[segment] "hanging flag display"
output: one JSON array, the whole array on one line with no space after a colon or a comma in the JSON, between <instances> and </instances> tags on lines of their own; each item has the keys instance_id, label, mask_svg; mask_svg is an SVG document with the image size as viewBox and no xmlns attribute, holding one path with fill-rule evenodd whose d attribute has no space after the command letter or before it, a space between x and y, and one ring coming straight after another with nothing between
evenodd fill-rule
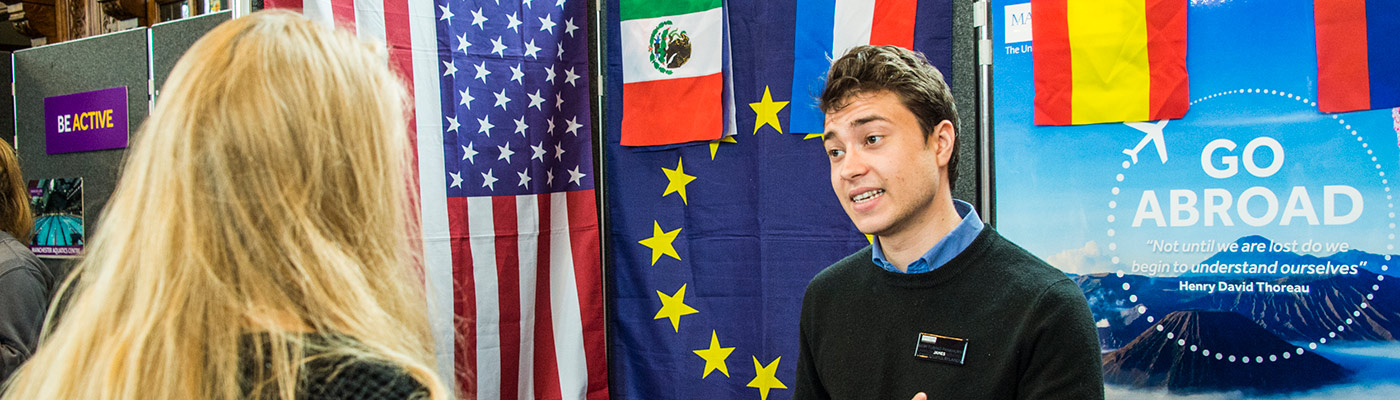
<instances>
[{"instance_id":1,"label":"hanging flag display","mask_svg":"<svg viewBox=\"0 0 1400 400\"><path fill-rule=\"evenodd\" d=\"M718 139L724 132L723 73L723 38L724 16L720 0L625 0L620 3L623 94L622 144L626 146L649 146Z\"/></svg>"},{"instance_id":2,"label":"hanging flag display","mask_svg":"<svg viewBox=\"0 0 1400 400\"><path fill-rule=\"evenodd\" d=\"M493 2L392 0L267 0L267 6L300 9L311 19L353 30L363 39L388 43L391 67L403 74L414 97L416 135L425 272L440 369L455 372L456 387L470 399L608 399L605 362L599 224L595 195L589 85L588 4L582 1Z\"/></svg>"},{"instance_id":3,"label":"hanging flag display","mask_svg":"<svg viewBox=\"0 0 1400 400\"><path fill-rule=\"evenodd\" d=\"M790 125L793 133L822 133L824 119L817 100L825 83L825 78L832 61L845 54L850 48L860 45L894 45L923 52L930 62L944 74L945 81L951 84L952 14L951 3L947 1L885 0L797 0L792 19L786 19L777 25L792 23L794 35Z\"/></svg>"},{"instance_id":4,"label":"hanging flag display","mask_svg":"<svg viewBox=\"0 0 1400 400\"><path fill-rule=\"evenodd\" d=\"M1315 0L1314 5L1318 76L1318 109L1324 112L1340 112L1400 107L1400 21L1400 2L1376 0Z\"/></svg>"},{"instance_id":5,"label":"hanging flag display","mask_svg":"<svg viewBox=\"0 0 1400 400\"><path fill-rule=\"evenodd\" d=\"M1035 123L1039 125L1071 125L1113 122L1129 122L1181 118L1189 107L1189 88L1186 67L1186 42L1187 0L1033 0L1031 6L1035 19L1032 25L1034 48Z\"/></svg>"},{"instance_id":6,"label":"hanging flag display","mask_svg":"<svg viewBox=\"0 0 1400 400\"><path fill-rule=\"evenodd\" d=\"M815 132L790 130L788 113L803 96L793 87L795 50L805 39L795 33L806 0L727 0L725 4L729 26L737 134L710 141L708 145L638 148L623 145L628 132L616 110L623 107L625 86L619 69L607 69L608 130L603 139L606 174L610 393L616 399L786 399L792 396L799 346L798 317L805 286L818 271L869 244L841 208L830 183L829 166L820 138L822 119L818 113ZM946 72L951 59L951 43L944 31L951 32L952 3L948 0L924 0L898 14L914 16L912 42ZM625 9L616 7L621 0L609 0L606 32L625 32ZM609 34L607 61L613 66L626 58L620 33ZM829 49L812 53L822 59L824 76Z\"/></svg>"}]
</instances>

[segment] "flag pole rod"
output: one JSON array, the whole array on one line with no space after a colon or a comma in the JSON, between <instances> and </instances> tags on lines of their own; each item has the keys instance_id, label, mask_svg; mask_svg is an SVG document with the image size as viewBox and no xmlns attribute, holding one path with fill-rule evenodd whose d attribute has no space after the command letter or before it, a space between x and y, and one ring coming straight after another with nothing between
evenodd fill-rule
<instances>
[{"instance_id":1,"label":"flag pole rod","mask_svg":"<svg viewBox=\"0 0 1400 400\"><path fill-rule=\"evenodd\" d=\"M232 18L237 18L248 15L252 12L252 0L231 0L231 4Z\"/></svg>"},{"instance_id":2,"label":"flag pole rod","mask_svg":"<svg viewBox=\"0 0 1400 400\"><path fill-rule=\"evenodd\" d=\"M608 313L610 306L608 292L611 245L609 230L610 219L608 203L607 144L608 121L605 107L607 103L606 42L607 35L606 4L605 0L592 0L591 5L589 27L589 34L591 38L591 54L592 62L590 68L594 70L591 75L594 123L592 127L594 136L594 178L599 240L599 275L602 286L602 292L605 348L610 349L612 344L607 322L610 317ZM604 365L608 365L610 356L609 351L604 351Z\"/></svg>"},{"instance_id":3,"label":"flag pole rod","mask_svg":"<svg viewBox=\"0 0 1400 400\"><path fill-rule=\"evenodd\" d=\"M976 50L978 63L977 68L978 94L977 123L979 161L978 165L979 191L979 213L988 225L995 226L995 204L993 144L993 128L992 75L993 71L992 56L992 21L989 0L974 1L974 27L977 33L977 43Z\"/></svg>"}]
</instances>

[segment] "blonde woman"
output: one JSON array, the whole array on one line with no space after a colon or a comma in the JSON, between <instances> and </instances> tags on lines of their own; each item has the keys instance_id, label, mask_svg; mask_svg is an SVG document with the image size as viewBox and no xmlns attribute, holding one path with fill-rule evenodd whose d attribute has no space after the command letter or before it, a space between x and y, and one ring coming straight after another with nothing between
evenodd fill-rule
<instances>
[{"instance_id":1,"label":"blonde woman","mask_svg":"<svg viewBox=\"0 0 1400 400\"><path fill-rule=\"evenodd\" d=\"M73 278L61 288L74 296L53 330L5 390L3 399L353 399L451 398L431 368L432 348L415 250L409 238L418 230L409 212L408 139L403 88L386 66L385 52L288 12L265 11L224 23L199 40L177 64L154 111L137 136L119 184Z\"/></svg>"},{"instance_id":2,"label":"blonde woman","mask_svg":"<svg viewBox=\"0 0 1400 400\"><path fill-rule=\"evenodd\" d=\"M27 186L21 174L15 152L6 144L0 143L0 383L4 382L11 373L33 354L51 295L62 277L37 258L27 247L33 223Z\"/></svg>"}]
</instances>

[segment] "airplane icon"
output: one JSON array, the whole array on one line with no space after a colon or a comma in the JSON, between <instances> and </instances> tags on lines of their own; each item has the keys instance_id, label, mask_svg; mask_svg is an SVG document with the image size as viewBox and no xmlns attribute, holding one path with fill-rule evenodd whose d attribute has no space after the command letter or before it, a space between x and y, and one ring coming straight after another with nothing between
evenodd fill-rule
<instances>
[{"instance_id":1,"label":"airplane icon","mask_svg":"<svg viewBox=\"0 0 1400 400\"><path fill-rule=\"evenodd\" d=\"M1156 150L1162 163L1165 164L1168 157L1165 146L1165 140L1163 134L1163 129L1167 124L1169 120L1162 119L1156 122L1137 122L1125 123L1125 124L1146 134L1143 138L1133 149L1126 149L1122 152L1129 156L1134 165L1138 162L1137 154L1149 143L1155 144Z\"/></svg>"}]
</instances>

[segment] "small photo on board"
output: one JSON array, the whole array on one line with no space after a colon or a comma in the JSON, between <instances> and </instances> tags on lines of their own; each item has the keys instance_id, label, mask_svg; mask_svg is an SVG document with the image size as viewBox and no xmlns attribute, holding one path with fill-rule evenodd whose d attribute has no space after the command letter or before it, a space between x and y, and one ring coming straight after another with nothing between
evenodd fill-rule
<instances>
[{"instance_id":1,"label":"small photo on board","mask_svg":"<svg viewBox=\"0 0 1400 400\"><path fill-rule=\"evenodd\" d=\"M28 185L31 202L31 210L34 214L34 224L30 246L31 252L40 257L58 258L79 257L85 243L83 215L82 177L72 178L30 180Z\"/></svg>"}]
</instances>

